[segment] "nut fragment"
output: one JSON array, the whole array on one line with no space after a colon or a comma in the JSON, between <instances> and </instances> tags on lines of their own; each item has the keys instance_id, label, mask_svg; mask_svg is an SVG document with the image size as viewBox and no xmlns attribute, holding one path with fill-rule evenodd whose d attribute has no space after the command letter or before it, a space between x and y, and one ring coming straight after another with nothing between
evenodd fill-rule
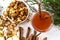
<instances>
[{"instance_id":1,"label":"nut fragment","mask_svg":"<svg viewBox=\"0 0 60 40\"><path fill-rule=\"evenodd\" d=\"M27 21L28 22L31 20L28 18Z\"/></svg>"},{"instance_id":2,"label":"nut fragment","mask_svg":"<svg viewBox=\"0 0 60 40\"><path fill-rule=\"evenodd\" d=\"M21 10L20 15L23 15L23 11L22 12Z\"/></svg>"},{"instance_id":3,"label":"nut fragment","mask_svg":"<svg viewBox=\"0 0 60 40\"><path fill-rule=\"evenodd\" d=\"M4 23L0 22L0 26L1 25Z\"/></svg>"},{"instance_id":4,"label":"nut fragment","mask_svg":"<svg viewBox=\"0 0 60 40\"><path fill-rule=\"evenodd\" d=\"M22 21L19 17L18 17L16 21L18 22L18 23Z\"/></svg>"},{"instance_id":5,"label":"nut fragment","mask_svg":"<svg viewBox=\"0 0 60 40\"><path fill-rule=\"evenodd\" d=\"M12 23L8 21L4 23L4 26L8 27L8 26Z\"/></svg>"},{"instance_id":6,"label":"nut fragment","mask_svg":"<svg viewBox=\"0 0 60 40\"><path fill-rule=\"evenodd\" d=\"M5 10L3 13L4 16L8 16L8 14Z\"/></svg>"},{"instance_id":7,"label":"nut fragment","mask_svg":"<svg viewBox=\"0 0 60 40\"><path fill-rule=\"evenodd\" d=\"M15 28L11 25L9 25L8 28L9 31L13 31L14 29Z\"/></svg>"},{"instance_id":8,"label":"nut fragment","mask_svg":"<svg viewBox=\"0 0 60 40\"><path fill-rule=\"evenodd\" d=\"M2 17L4 18L0 18L5 21L8 20L6 17Z\"/></svg>"},{"instance_id":9,"label":"nut fragment","mask_svg":"<svg viewBox=\"0 0 60 40\"><path fill-rule=\"evenodd\" d=\"M3 30L3 26L0 26L0 30Z\"/></svg>"},{"instance_id":10,"label":"nut fragment","mask_svg":"<svg viewBox=\"0 0 60 40\"><path fill-rule=\"evenodd\" d=\"M18 25L15 23L11 24L15 27Z\"/></svg>"},{"instance_id":11,"label":"nut fragment","mask_svg":"<svg viewBox=\"0 0 60 40\"><path fill-rule=\"evenodd\" d=\"M7 32L7 38L12 37L12 31L8 30L6 30Z\"/></svg>"},{"instance_id":12,"label":"nut fragment","mask_svg":"<svg viewBox=\"0 0 60 40\"><path fill-rule=\"evenodd\" d=\"M13 36L16 35L17 31L15 30L13 30L12 33Z\"/></svg>"},{"instance_id":13,"label":"nut fragment","mask_svg":"<svg viewBox=\"0 0 60 40\"><path fill-rule=\"evenodd\" d=\"M22 19L23 21L26 17L27 16L22 16L21 20Z\"/></svg>"},{"instance_id":14,"label":"nut fragment","mask_svg":"<svg viewBox=\"0 0 60 40\"><path fill-rule=\"evenodd\" d=\"M17 9L17 2L16 5L15 4L14 9Z\"/></svg>"}]
</instances>

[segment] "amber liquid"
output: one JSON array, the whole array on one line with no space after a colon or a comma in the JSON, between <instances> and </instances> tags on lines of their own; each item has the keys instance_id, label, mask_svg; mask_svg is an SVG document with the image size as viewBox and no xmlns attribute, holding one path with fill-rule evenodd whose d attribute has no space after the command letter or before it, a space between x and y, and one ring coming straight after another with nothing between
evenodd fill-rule
<instances>
[{"instance_id":1,"label":"amber liquid","mask_svg":"<svg viewBox=\"0 0 60 40\"><path fill-rule=\"evenodd\" d=\"M44 11L41 12L41 17L39 13L36 13L33 18L32 20L32 24L34 28L40 32L44 32L47 31L47 28L48 30L52 22L52 18L51 18L49 13ZM50 16L47 18L45 18L45 16Z\"/></svg>"}]
</instances>

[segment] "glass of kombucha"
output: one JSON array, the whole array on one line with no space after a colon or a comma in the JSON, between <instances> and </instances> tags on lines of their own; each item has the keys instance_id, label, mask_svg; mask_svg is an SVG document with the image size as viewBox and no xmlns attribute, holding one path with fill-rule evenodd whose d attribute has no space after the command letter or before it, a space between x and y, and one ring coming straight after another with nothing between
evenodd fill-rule
<instances>
[{"instance_id":1,"label":"glass of kombucha","mask_svg":"<svg viewBox=\"0 0 60 40\"><path fill-rule=\"evenodd\" d=\"M32 24L33 28L40 32L45 32L50 29L52 24L53 24L53 20L51 14L50 16L49 12L45 11L41 11L41 16L38 11L33 17L32 20Z\"/></svg>"}]
</instances>

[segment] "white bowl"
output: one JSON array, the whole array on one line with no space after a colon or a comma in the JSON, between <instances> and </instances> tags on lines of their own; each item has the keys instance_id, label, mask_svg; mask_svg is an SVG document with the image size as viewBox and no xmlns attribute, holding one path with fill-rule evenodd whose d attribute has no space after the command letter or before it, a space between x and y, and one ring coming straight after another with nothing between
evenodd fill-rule
<instances>
[{"instance_id":1,"label":"white bowl","mask_svg":"<svg viewBox=\"0 0 60 40\"><path fill-rule=\"evenodd\" d=\"M22 2L26 5L28 9L28 13L26 19L25 19L19 23L22 23L26 21L29 15L29 11L30 9L28 5L22 0L18 0L16 1L21 1ZM12 0L11 0L9 3L9 0L7 4L6 2L6 5L3 11L7 11L6 10L10 2L11 4ZM13 20L9 19L13 22L14 24Z\"/></svg>"}]
</instances>

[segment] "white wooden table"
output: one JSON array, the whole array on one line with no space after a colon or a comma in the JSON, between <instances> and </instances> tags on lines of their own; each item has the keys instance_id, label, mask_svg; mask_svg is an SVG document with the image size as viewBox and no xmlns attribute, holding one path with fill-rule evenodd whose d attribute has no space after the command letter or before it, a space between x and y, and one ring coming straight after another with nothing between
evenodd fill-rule
<instances>
[{"instance_id":1,"label":"white wooden table","mask_svg":"<svg viewBox=\"0 0 60 40\"><path fill-rule=\"evenodd\" d=\"M39 40L41 40L45 37L47 37L47 40L60 40L60 31L59 26L52 25L52 28L48 31L44 33L43 33L39 36ZM31 27L32 31L31 33L33 33L34 28L32 26L31 21L27 22L29 23L26 22L22 24L18 25L24 28L24 33L25 31L24 35L25 37L26 33L27 27ZM4 1L0 0L0 5L4 6L5 9L10 1L11 3L11 0L6 0ZM13 39L14 40L18 40L18 39L15 35ZM0 37L0 40L3 40L3 37ZM34 5L35 8L37 8L37 5ZM31 18L32 18L35 13L31 13L33 14ZM7 39L10 40L12 40L12 38ZM0 12L0 14L1 14L1 13ZM39 33L39 32L38 31L38 33Z\"/></svg>"}]
</instances>

